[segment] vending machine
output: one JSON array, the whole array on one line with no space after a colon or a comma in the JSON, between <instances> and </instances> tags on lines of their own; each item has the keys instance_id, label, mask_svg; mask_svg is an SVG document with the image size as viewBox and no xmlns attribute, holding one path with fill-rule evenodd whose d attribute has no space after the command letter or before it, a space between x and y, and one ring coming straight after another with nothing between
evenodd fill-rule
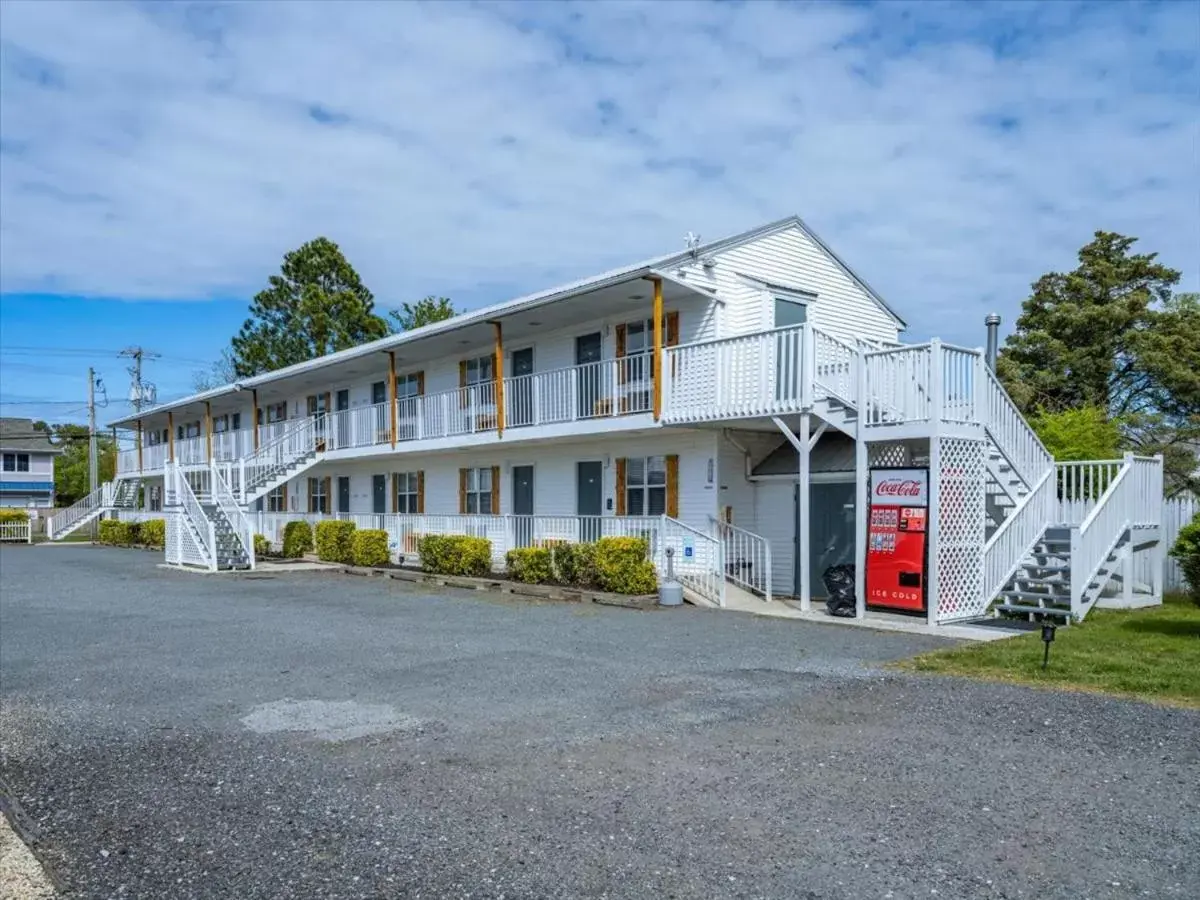
<instances>
[{"instance_id":1,"label":"vending machine","mask_svg":"<svg viewBox=\"0 0 1200 900\"><path fill-rule=\"evenodd\" d=\"M927 554L926 533L928 502L928 468L877 468L870 470L866 574L865 585L867 605L910 611L925 611Z\"/></svg>"}]
</instances>

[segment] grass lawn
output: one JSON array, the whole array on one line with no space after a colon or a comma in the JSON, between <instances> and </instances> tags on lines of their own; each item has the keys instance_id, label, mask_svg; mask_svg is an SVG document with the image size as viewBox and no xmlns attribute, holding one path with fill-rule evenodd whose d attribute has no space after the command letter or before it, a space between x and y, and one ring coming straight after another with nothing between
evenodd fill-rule
<instances>
[{"instance_id":1,"label":"grass lawn","mask_svg":"<svg viewBox=\"0 0 1200 900\"><path fill-rule=\"evenodd\" d=\"M1043 645L1037 632L997 641L929 653L897 663L898 667L913 671L1017 682L1043 687L1095 691L1200 708L1200 606L1177 594L1158 607L1131 611L1093 610L1082 624L1059 628L1051 648L1049 668L1042 670Z\"/></svg>"}]
</instances>

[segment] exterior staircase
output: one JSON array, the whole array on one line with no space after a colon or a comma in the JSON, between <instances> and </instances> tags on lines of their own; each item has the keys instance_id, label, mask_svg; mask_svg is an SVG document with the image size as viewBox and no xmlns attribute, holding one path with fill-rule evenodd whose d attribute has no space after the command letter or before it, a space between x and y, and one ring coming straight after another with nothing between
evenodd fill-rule
<instances>
[{"instance_id":1,"label":"exterior staircase","mask_svg":"<svg viewBox=\"0 0 1200 900\"><path fill-rule=\"evenodd\" d=\"M105 514L117 509L133 509L137 507L142 481L139 477L125 478L119 476L112 481L103 483L95 490L71 506L57 511L47 519L47 533L50 540L61 540Z\"/></svg>"},{"instance_id":2,"label":"exterior staircase","mask_svg":"<svg viewBox=\"0 0 1200 900\"><path fill-rule=\"evenodd\" d=\"M320 418L305 417L279 436L235 464L228 464L229 481L238 502L244 506L262 497L318 463L324 458L324 443L321 437L326 429Z\"/></svg>"},{"instance_id":3,"label":"exterior staircase","mask_svg":"<svg viewBox=\"0 0 1200 900\"><path fill-rule=\"evenodd\" d=\"M253 533L249 522L217 466L213 464L207 472L192 473L193 477L200 477L201 488L198 494L193 488L186 473L176 465L167 465L164 478L164 496L167 515L166 559L169 564L212 571L254 568Z\"/></svg>"}]
</instances>

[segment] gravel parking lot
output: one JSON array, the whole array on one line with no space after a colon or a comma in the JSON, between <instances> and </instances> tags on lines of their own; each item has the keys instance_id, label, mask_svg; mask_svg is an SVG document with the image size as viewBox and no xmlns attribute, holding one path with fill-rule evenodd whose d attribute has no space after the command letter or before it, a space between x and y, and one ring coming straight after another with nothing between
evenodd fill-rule
<instances>
[{"instance_id":1,"label":"gravel parking lot","mask_svg":"<svg viewBox=\"0 0 1200 900\"><path fill-rule=\"evenodd\" d=\"M694 610L644 612L518 600L337 575L203 576L163 570L158 554L84 547L0 548L0 789L19 806L18 826L70 897L201 898L619 898L1200 897L1200 713L1117 700L880 671L881 663L939 645L936 639Z\"/></svg>"}]
</instances>

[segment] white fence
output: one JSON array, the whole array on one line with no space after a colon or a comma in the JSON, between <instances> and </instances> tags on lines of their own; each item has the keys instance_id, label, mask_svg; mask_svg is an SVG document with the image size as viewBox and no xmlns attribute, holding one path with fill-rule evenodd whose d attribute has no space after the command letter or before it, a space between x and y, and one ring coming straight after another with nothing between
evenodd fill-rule
<instances>
[{"instance_id":1,"label":"white fence","mask_svg":"<svg viewBox=\"0 0 1200 900\"><path fill-rule=\"evenodd\" d=\"M1182 527L1190 522L1200 511L1200 500L1194 497L1178 497L1163 501L1162 536L1165 548L1164 553L1169 552L1175 542ZM1183 590L1185 585L1181 569L1177 561L1167 555L1164 576L1164 585L1167 590Z\"/></svg>"},{"instance_id":2,"label":"white fence","mask_svg":"<svg viewBox=\"0 0 1200 900\"><path fill-rule=\"evenodd\" d=\"M15 542L32 543L32 532L31 523L27 520L23 522L4 522L0 523L0 542Z\"/></svg>"}]
</instances>

